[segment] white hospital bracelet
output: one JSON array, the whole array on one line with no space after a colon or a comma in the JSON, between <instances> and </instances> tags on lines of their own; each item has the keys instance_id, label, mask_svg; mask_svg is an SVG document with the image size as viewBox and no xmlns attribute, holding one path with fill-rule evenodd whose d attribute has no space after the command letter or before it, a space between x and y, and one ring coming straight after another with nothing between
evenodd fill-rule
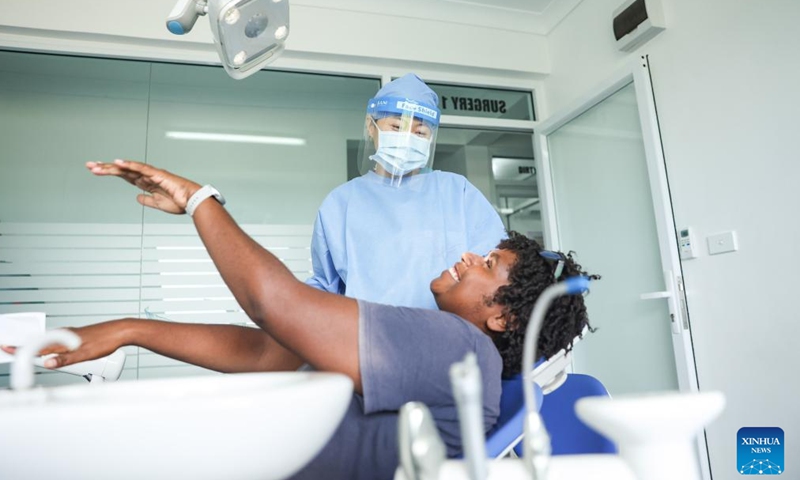
<instances>
[{"instance_id":1,"label":"white hospital bracelet","mask_svg":"<svg viewBox=\"0 0 800 480\"><path fill-rule=\"evenodd\" d=\"M202 187L189 198L185 208L186 213L192 216L197 207L205 200L210 197L214 197L221 205L225 205L225 199L219 191L211 185L207 184Z\"/></svg>"}]
</instances>

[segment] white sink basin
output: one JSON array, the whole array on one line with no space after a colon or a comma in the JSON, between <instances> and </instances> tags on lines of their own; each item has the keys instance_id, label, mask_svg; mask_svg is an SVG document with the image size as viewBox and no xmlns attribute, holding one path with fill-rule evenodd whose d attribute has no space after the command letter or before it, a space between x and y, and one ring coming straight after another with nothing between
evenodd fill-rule
<instances>
[{"instance_id":1,"label":"white sink basin","mask_svg":"<svg viewBox=\"0 0 800 480\"><path fill-rule=\"evenodd\" d=\"M312 372L253 373L87 385L0 392L0 445L2 478L117 479L252 479L265 480L285 478L298 470L315 456L330 438L343 416L352 396L352 381L344 375Z\"/></svg>"}]
</instances>

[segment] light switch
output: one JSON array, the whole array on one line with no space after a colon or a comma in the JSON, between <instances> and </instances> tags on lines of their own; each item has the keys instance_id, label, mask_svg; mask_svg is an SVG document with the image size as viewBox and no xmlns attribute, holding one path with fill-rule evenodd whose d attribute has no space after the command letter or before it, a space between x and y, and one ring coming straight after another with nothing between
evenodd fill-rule
<instances>
[{"instance_id":1,"label":"light switch","mask_svg":"<svg viewBox=\"0 0 800 480\"><path fill-rule=\"evenodd\" d=\"M738 248L737 240L735 231L730 231L708 236L707 239L709 254L712 255L736 251Z\"/></svg>"}]
</instances>

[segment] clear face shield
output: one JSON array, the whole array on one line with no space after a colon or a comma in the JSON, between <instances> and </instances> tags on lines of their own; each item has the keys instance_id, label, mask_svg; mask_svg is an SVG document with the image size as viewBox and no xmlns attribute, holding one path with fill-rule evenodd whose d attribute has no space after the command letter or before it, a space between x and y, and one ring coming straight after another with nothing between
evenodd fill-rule
<instances>
[{"instance_id":1,"label":"clear face shield","mask_svg":"<svg viewBox=\"0 0 800 480\"><path fill-rule=\"evenodd\" d=\"M359 149L359 168L362 175L370 171L385 179L386 183L398 187L410 176L427 173L432 167L439 120L439 110L434 106L423 105L406 98L391 97L370 100L365 121L364 136Z\"/></svg>"}]
</instances>

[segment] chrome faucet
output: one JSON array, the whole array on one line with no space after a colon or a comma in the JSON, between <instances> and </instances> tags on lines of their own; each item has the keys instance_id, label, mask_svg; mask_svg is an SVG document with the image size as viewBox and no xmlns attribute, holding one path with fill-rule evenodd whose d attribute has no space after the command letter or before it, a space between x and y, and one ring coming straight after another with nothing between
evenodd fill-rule
<instances>
[{"instance_id":1,"label":"chrome faucet","mask_svg":"<svg viewBox=\"0 0 800 480\"><path fill-rule=\"evenodd\" d=\"M71 350L77 349L81 344L81 340L79 336L69 330L61 329L57 329L48 331L44 334L35 338L17 349L15 353L15 358L11 369L10 384L11 389L16 390L23 390L31 388L34 384L34 359L39 356L39 351L43 348L53 344L60 344L65 346Z\"/></svg>"},{"instance_id":2,"label":"chrome faucet","mask_svg":"<svg viewBox=\"0 0 800 480\"><path fill-rule=\"evenodd\" d=\"M11 371L10 386L12 390L22 390L31 388L34 384L34 366L44 367L44 362L49 356L39 357L39 351L45 347L54 344L62 344L72 351L81 345L81 338L71 331L64 329L56 329L48 331L17 349ZM95 383L107 381L116 381L119 377L125 364L126 354L122 349L118 349L108 356L55 369L53 370L83 377L91 383Z\"/></svg>"}]
</instances>

